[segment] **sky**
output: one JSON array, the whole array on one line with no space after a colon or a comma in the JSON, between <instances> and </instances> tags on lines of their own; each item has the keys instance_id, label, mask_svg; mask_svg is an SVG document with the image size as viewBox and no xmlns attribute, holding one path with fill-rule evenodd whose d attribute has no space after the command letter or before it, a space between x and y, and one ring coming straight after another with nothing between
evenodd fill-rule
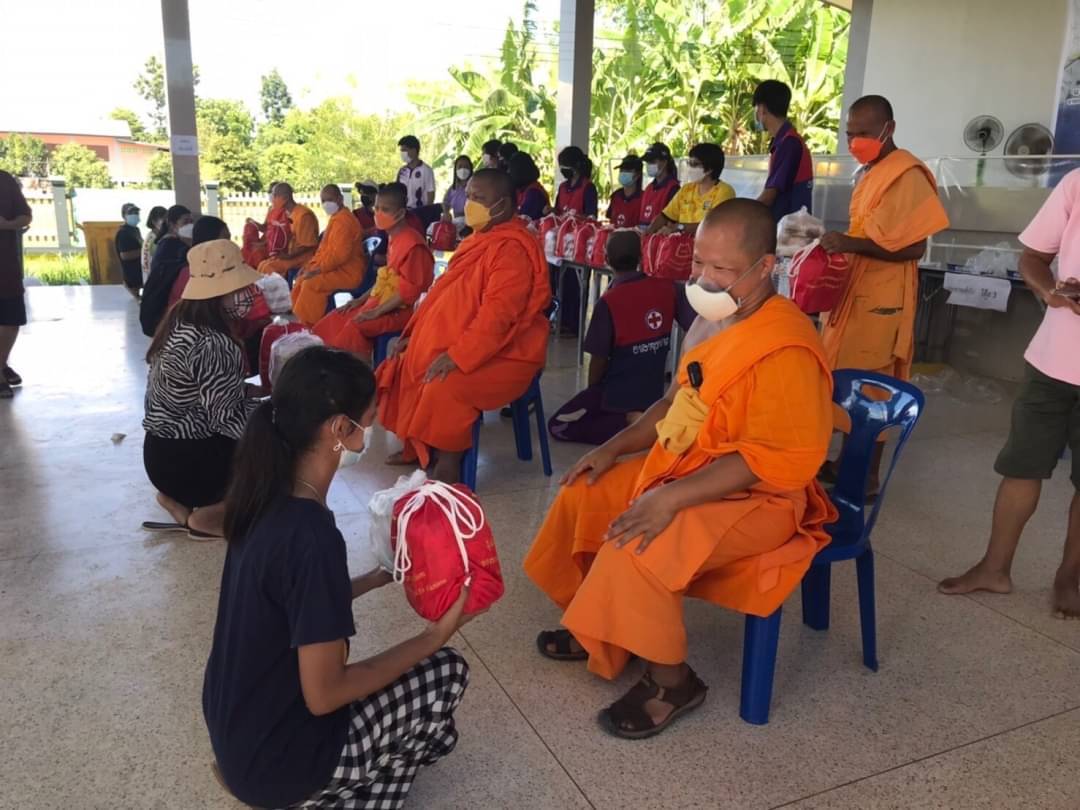
<instances>
[{"instance_id":1,"label":"sky","mask_svg":"<svg viewBox=\"0 0 1080 810\"><path fill-rule=\"evenodd\" d=\"M463 4L437 0L412 0L408 4L382 0L189 0L193 57L200 70L200 96L240 99L258 113L260 76L277 67L299 107L311 107L328 97L348 94L362 113L410 109L405 93L409 80L447 80L447 67L467 61L480 66L485 56L497 56L508 19L519 20L524 3L514 0L467 0ZM17 67L0 86L0 131L14 118L23 130L39 127L62 128L106 117L114 107L128 107L142 114L146 105L131 88L148 56L164 57L159 1L155 0L42 0L26 3L4 2L3 26L11 35L4 38L4 63ZM552 23L558 18L559 0L539 0L539 24L554 44ZM555 60L555 45L550 44L548 58Z\"/></svg>"}]
</instances>

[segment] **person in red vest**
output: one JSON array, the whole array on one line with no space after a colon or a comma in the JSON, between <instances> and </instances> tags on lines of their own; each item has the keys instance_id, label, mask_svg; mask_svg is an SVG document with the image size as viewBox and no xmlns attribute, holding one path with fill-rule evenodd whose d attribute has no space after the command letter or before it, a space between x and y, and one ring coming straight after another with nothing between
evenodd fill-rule
<instances>
[{"instance_id":1,"label":"person in red vest","mask_svg":"<svg viewBox=\"0 0 1080 810\"><path fill-rule=\"evenodd\" d=\"M550 207L550 196L539 181L540 173L531 155L519 151L511 157L508 163L507 170L515 189L517 213L536 223Z\"/></svg>"},{"instance_id":2,"label":"person in red vest","mask_svg":"<svg viewBox=\"0 0 1080 810\"><path fill-rule=\"evenodd\" d=\"M765 80L758 85L753 96L755 128L767 130L772 137L769 147L769 168L764 190L758 197L759 201L769 206L776 222L786 215L804 208L812 214L813 179L814 173L811 155L802 138L787 118L792 92L789 86L777 80Z\"/></svg>"},{"instance_id":3,"label":"person in red vest","mask_svg":"<svg viewBox=\"0 0 1080 810\"><path fill-rule=\"evenodd\" d=\"M559 215L572 214L587 217L596 217L598 210L598 199L596 189L591 179L592 163L582 150L575 146L568 146L558 153L558 164L564 181L559 185L556 195L555 213Z\"/></svg>"},{"instance_id":4,"label":"person in red vest","mask_svg":"<svg viewBox=\"0 0 1080 810\"><path fill-rule=\"evenodd\" d=\"M613 193L606 214L609 221L617 228L635 228L640 225L643 193L642 180L643 160L635 154L630 153L620 162L618 180L620 188Z\"/></svg>"},{"instance_id":5,"label":"person in red vest","mask_svg":"<svg viewBox=\"0 0 1080 810\"><path fill-rule=\"evenodd\" d=\"M676 286L671 280L648 277L639 271L642 239L636 230L622 229L612 234L606 245L607 261L615 273L613 281L595 307L583 347L590 356L588 386L558 410L549 421L549 432L557 440L600 445L622 430L664 395L666 366L672 327L676 312Z\"/></svg>"},{"instance_id":6,"label":"person in red vest","mask_svg":"<svg viewBox=\"0 0 1080 810\"><path fill-rule=\"evenodd\" d=\"M641 212L639 226L646 229L659 214L666 208L680 188L677 169L671 151L664 143L656 142L643 155L646 176L652 179L642 192Z\"/></svg>"}]
</instances>

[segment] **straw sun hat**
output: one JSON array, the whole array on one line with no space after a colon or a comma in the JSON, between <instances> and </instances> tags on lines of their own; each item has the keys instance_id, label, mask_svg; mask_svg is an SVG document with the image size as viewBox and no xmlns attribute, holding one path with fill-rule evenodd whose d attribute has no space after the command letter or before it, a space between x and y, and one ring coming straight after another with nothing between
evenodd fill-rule
<instances>
[{"instance_id":1,"label":"straw sun hat","mask_svg":"<svg viewBox=\"0 0 1080 810\"><path fill-rule=\"evenodd\" d=\"M226 295L254 284L263 277L260 273L244 263L240 247L227 239L218 239L199 244L191 248L187 255L190 277L181 297L186 300L206 300Z\"/></svg>"}]
</instances>

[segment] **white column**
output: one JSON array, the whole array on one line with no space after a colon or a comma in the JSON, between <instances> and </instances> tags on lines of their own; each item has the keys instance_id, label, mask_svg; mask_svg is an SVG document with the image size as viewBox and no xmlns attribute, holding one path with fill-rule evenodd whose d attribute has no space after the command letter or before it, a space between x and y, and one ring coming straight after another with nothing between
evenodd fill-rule
<instances>
[{"instance_id":1,"label":"white column","mask_svg":"<svg viewBox=\"0 0 1080 810\"><path fill-rule=\"evenodd\" d=\"M208 215L220 218L219 185L218 181L208 181L203 185L206 192L207 210Z\"/></svg>"},{"instance_id":2,"label":"white column","mask_svg":"<svg viewBox=\"0 0 1080 810\"><path fill-rule=\"evenodd\" d=\"M161 0L169 122L170 144L173 167L173 183L177 203L186 206L197 215L201 210L201 202L194 95L193 66L191 52L189 15L187 0Z\"/></svg>"},{"instance_id":3,"label":"white column","mask_svg":"<svg viewBox=\"0 0 1080 810\"><path fill-rule=\"evenodd\" d=\"M341 187L345 207L351 209L353 208L353 187L351 182L346 181L339 184L340 189Z\"/></svg>"},{"instance_id":4,"label":"white column","mask_svg":"<svg viewBox=\"0 0 1080 810\"><path fill-rule=\"evenodd\" d=\"M874 0L852 0L851 19L841 112L836 153L847 155L848 151L845 132L846 128L846 114L851 105L864 94L864 83L869 51L871 22Z\"/></svg>"},{"instance_id":5,"label":"white column","mask_svg":"<svg viewBox=\"0 0 1080 810\"><path fill-rule=\"evenodd\" d=\"M54 213L56 224L58 247L61 251L69 250L71 246L71 227L68 214L68 207L66 193L66 180L61 177L51 177L50 181L54 207Z\"/></svg>"},{"instance_id":6,"label":"white column","mask_svg":"<svg viewBox=\"0 0 1080 810\"><path fill-rule=\"evenodd\" d=\"M595 0L561 0L559 46L556 134L556 149L575 144L588 153L590 124L593 45Z\"/></svg>"}]
</instances>

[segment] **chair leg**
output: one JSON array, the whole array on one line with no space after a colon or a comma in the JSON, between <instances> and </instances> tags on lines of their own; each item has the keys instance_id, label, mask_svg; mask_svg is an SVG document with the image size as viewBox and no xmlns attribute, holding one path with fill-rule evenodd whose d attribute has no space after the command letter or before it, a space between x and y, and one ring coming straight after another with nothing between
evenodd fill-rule
<instances>
[{"instance_id":1,"label":"chair leg","mask_svg":"<svg viewBox=\"0 0 1080 810\"><path fill-rule=\"evenodd\" d=\"M781 619L781 607L766 618L747 615L745 627L740 708L740 716L747 723L761 725L768 723Z\"/></svg>"},{"instance_id":2,"label":"chair leg","mask_svg":"<svg viewBox=\"0 0 1080 810\"><path fill-rule=\"evenodd\" d=\"M876 607L874 561L872 549L868 547L856 560L856 567L864 665L876 673L878 666L876 639Z\"/></svg>"},{"instance_id":3,"label":"chair leg","mask_svg":"<svg viewBox=\"0 0 1080 810\"><path fill-rule=\"evenodd\" d=\"M831 564L811 565L801 584L803 620L804 624L816 630L823 631L829 629L830 617L831 570Z\"/></svg>"},{"instance_id":4,"label":"chair leg","mask_svg":"<svg viewBox=\"0 0 1080 810\"><path fill-rule=\"evenodd\" d=\"M462 482L475 493L477 485L477 473L480 433L480 429L483 423L483 414L473 425L472 445L462 456L460 467L460 477Z\"/></svg>"},{"instance_id":5,"label":"chair leg","mask_svg":"<svg viewBox=\"0 0 1080 810\"><path fill-rule=\"evenodd\" d=\"M544 474L548 477L552 476L553 472L551 460L547 429L547 423L543 408L542 397L538 396L535 400L536 415L535 414Z\"/></svg>"},{"instance_id":6,"label":"chair leg","mask_svg":"<svg viewBox=\"0 0 1080 810\"><path fill-rule=\"evenodd\" d=\"M528 412L530 401L524 397L513 402L511 406L513 427L518 458L523 461L531 461L533 456L529 418Z\"/></svg>"}]
</instances>

